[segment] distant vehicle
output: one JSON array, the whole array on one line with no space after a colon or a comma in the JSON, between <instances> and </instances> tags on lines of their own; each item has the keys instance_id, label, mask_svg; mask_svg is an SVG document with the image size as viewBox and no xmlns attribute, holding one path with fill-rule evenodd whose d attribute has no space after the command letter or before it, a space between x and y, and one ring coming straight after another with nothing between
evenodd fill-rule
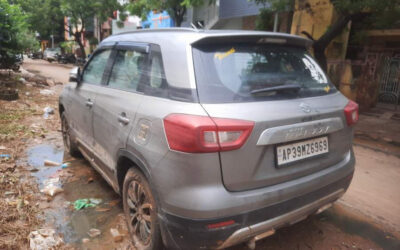
<instances>
[{"instance_id":1,"label":"distant vehicle","mask_svg":"<svg viewBox=\"0 0 400 250\"><path fill-rule=\"evenodd\" d=\"M117 192L122 195L124 212L131 238L138 250L161 250L163 244L169 249L222 249L244 242L253 247L256 241L273 234L279 228L290 225L327 209L346 192L353 177L355 160L352 144L354 126L358 120L358 105L341 94L306 49L313 43L302 37L279 33L248 31L211 31L186 29L146 30L110 36L102 42L82 69L76 68L70 74L71 83L66 86L60 96L59 105L65 150L75 156L79 151Z\"/></svg>"},{"instance_id":2,"label":"distant vehicle","mask_svg":"<svg viewBox=\"0 0 400 250\"><path fill-rule=\"evenodd\" d=\"M43 59L49 61L49 62L56 61L57 59L57 55L61 55L61 49L59 48L49 48L45 49L45 50L43 54Z\"/></svg>"},{"instance_id":3,"label":"distant vehicle","mask_svg":"<svg viewBox=\"0 0 400 250\"><path fill-rule=\"evenodd\" d=\"M43 59L43 54L41 50L33 52L31 52L28 54L28 58L35 59Z\"/></svg>"},{"instance_id":4,"label":"distant vehicle","mask_svg":"<svg viewBox=\"0 0 400 250\"><path fill-rule=\"evenodd\" d=\"M65 64L69 63L71 64L75 64L76 62L76 58L74 54L72 53L65 53L57 56L57 61L60 63Z\"/></svg>"}]
</instances>

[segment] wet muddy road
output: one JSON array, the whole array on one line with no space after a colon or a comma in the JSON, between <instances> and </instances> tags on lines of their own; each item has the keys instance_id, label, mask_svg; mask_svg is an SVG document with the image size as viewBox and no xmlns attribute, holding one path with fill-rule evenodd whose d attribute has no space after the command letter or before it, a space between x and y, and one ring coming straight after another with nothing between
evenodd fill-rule
<instances>
[{"instance_id":1,"label":"wet muddy road","mask_svg":"<svg viewBox=\"0 0 400 250\"><path fill-rule=\"evenodd\" d=\"M63 149L60 131L49 131L44 139L32 141L27 144L25 161L29 166L34 179L42 190L50 178L56 185L62 188L62 192L51 198L43 195L40 207L44 221L43 227L54 228L61 234L67 246L77 249L136 249L130 243L122 211L122 203L119 197L86 160L65 155ZM384 223L390 219L391 213L382 213L382 216L389 216L383 221L368 214L374 214L374 205L370 205L370 209L367 214L362 209L364 202L374 204L373 197L359 201L357 209L351 206L357 206L352 195L345 195L344 199L336 203L333 207L319 215L311 217L292 226L277 231L273 236L257 242L256 249L400 249L399 229L396 223L392 224ZM392 162L385 162L382 155L376 155L374 151L355 147L355 155L373 155L377 157L376 161L369 164L392 164ZM81 199L91 199L95 199L96 203L93 207L88 207L77 211L74 207L74 201ZM395 204L399 188L393 190L382 190L390 193L394 200L385 204L396 210L399 204ZM110 232L112 228L117 229L123 236L122 242L115 242ZM45 160L69 164L65 168L58 166L44 166ZM47 66L34 65L35 70L42 74L46 74ZM100 230L100 235L94 237L88 236L92 228ZM231 250L248 249L244 244L230 248ZM391 175L397 178L398 170L394 170ZM364 177L356 172L357 176ZM52 70L57 66L53 64ZM361 189L356 185L356 190ZM395 163L399 159L394 158ZM355 183L363 182L359 180Z\"/></svg>"}]
</instances>

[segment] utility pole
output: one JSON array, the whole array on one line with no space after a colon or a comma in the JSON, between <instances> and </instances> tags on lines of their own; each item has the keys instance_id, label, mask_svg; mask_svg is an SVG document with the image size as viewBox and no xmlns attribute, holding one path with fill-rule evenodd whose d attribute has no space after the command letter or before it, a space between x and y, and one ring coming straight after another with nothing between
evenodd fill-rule
<instances>
[{"instance_id":1,"label":"utility pole","mask_svg":"<svg viewBox=\"0 0 400 250\"><path fill-rule=\"evenodd\" d=\"M52 40L52 48L54 48L54 35L50 35L50 36Z\"/></svg>"},{"instance_id":2,"label":"utility pole","mask_svg":"<svg viewBox=\"0 0 400 250\"><path fill-rule=\"evenodd\" d=\"M274 25L273 32L278 32L278 23L279 19L278 21L279 15L277 11L276 10L274 17Z\"/></svg>"}]
</instances>

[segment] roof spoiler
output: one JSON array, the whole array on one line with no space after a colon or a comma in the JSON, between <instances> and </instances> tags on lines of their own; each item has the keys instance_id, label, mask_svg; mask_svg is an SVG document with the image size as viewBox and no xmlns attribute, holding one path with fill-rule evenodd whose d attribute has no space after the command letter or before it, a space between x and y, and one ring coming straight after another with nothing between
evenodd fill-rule
<instances>
[{"instance_id":1,"label":"roof spoiler","mask_svg":"<svg viewBox=\"0 0 400 250\"><path fill-rule=\"evenodd\" d=\"M229 42L246 43L271 44L284 44L301 47L308 48L312 46L313 42L312 40L308 39L298 36L279 34L275 35L272 33L267 35L256 34L252 35L247 34L245 35L223 35L219 34L214 36L207 36L200 39L192 43L192 45L198 45L212 43L226 43L228 40Z\"/></svg>"}]
</instances>

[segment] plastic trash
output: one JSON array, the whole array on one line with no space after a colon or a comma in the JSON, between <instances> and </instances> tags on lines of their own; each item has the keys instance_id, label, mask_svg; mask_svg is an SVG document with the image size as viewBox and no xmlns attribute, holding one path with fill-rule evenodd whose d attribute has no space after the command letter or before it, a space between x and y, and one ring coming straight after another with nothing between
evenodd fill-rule
<instances>
[{"instance_id":1,"label":"plastic trash","mask_svg":"<svg viewBox=\"0 0 400 250\"><path fill-rule=\"evenodd\" d=\"M50 115L54 114L54 109L48 106L44 108L43 111L44 112L43 116L46 120L49 116Z\"/></svg>"},{"instance_id":2,"label":"plastic trash","mask_svg":"<svg viewBox=\"0 0 400 250\"><path fill-rule=\"evenodd\" d=\"M29 235L29 241L30 249L33 250L40 250L55 249L59 247L63 244L63 239L62 241L61 237L56 234L54 229L40 229L36 231L32 231Z\"/></svg>"},{"instance_id":3,"label":"plastic trash","mask_svg":"<svg viewBox=\"0 0 400 250\"><path fill-rule=\"evenodd\" d=\"M114 242L121 242L123 239L123 235L119 233L118 229L114 228L112 228L111 227L110 232L113 238Z\"/></svg>"},{"instance_id":4,"label":"plastic trash","mask_svg":"<svg viewBox=\"0 0 400 250\"><path fill-rule=\"evenodd\" d=\"M44 181L43 183L45 186L44 188L40 190L41 192L53 197L54 196L59 193L62 192L63 192L63 190L60 186L59 182L59 178L51 178L49 179Z\"/></svg>"},{"instance_id":5,"label":"plastic trash","mask_svg":"<svg viewBox=\"0 0 400 250\"><path fill-rule=\"evenodd\" d=\"M8 154L0 154L0 158L3 158L7 160L11 158L12 157Z\"/></svg>"},{"instance_id":6,"label":"plastic trash","mask_svg":"<svg viewBox=\"0 0 400 250\"><path fill-rule=\"evenodd\" d=\"M43 95L47 96L52 95L56 94L55 93L54 91L46 89L42 90L40 90L40 94Z\"/></svg>"},{"instance_id":7,"label":"plastic trash","mask_svg":"<svg viewBox=\"0 0 400 250\"><path fill-rule=\"evenodd\" d=\"M61 167L64 169L68 167L69 165L69 163L64 163L60 165L62 166Z\"/></svg>"},{"instance_id":8,"label":"plastic trash","mask_svg":"<svg viewBox=\"0 0 400 250\"><path fill-rule=\"evenodd\" d=\"M94 207L102 202L102 200L100 199L96 199L90 198L92 199L79 199L74 202L74 206L75 210L80 210L84 208L93 207Z\"/></svg>"},{"instance_id":9,"label":"plastic trash","mask_svg":"<svg viewBox=\"0 0 400 250\"><path fill-rule=\"evenodd\" d=\"M99 229L93 228L88 231L88 235L92 238L99 236L101 233L101 231Z\"/></svg>"},{"instance_id":10,"label":"plastic trash","mask_svg":"<svg viewBox=\"0 0 400 250\"><path fill-rule=\"evenodd\" d=\"M48 160L44 160L44 166L59 166L62 164L54 161Z\"/></svg>"}]
</instances>

